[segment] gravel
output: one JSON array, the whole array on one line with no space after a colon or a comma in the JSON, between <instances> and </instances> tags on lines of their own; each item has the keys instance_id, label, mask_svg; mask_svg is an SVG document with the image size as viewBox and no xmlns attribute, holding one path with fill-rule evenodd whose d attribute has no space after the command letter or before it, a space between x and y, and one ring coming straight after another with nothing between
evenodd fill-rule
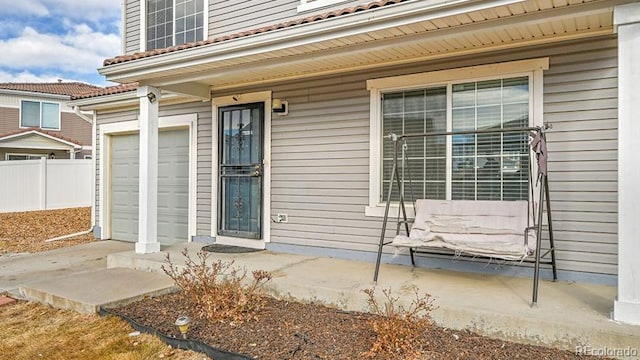
<instances>
[{"instance_id":1,"label":"gravel","mask_svg":"<svg viewBox=\"0 0 640 360\"><path fill-rule=\"evenodd\" d=\"M67 239L50 242L45 241L59 236L81 232L89 229L91 225L91 208L87 207L54 210L4 213L0 213L0 256L18 253L35 253L88 242L95 240L92 233Z\"/></svg>"}]
</instances>

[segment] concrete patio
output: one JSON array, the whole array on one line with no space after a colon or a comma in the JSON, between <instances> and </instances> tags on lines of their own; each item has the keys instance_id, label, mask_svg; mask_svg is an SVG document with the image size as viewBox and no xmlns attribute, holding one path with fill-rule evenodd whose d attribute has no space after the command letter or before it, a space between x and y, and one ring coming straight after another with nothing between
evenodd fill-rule
<instances>
[{"instance_id":1,"label":"concrete patio","mask_svg":"<svg viewBox=\"0 0 640 360\"><path fill-rule=\"evenodd\" d=\"M440 325L450 328L466 328L489 336L527 343L551 345L573 351L612 351L616 349L628 349L631 358L636 358L640 347L640 327L617 323L609 319L616 291L615 287L578 283L541 281L538 305L530 308L531 279L418 268L407 266L382 264L377 290L391 288L404 304L409 304L412 287L418 287L421 294L427 292L433 296L438 309L433 312L433 318ZM147 254L135 254L132 244L104 241L80 246L83 251L89 253L94 264L87 268L67 262L56 270L49 259L61 256L60 252L26 255L11 259L0 258L0 290L34 300L50 303L57 299L57 306L74 307L81 311L90 311L100 306L112 306L136 299L147 294L157 294L172 291L172 284L161 268L168 252L175 264L182 264L184 257L179 253L186 247L193 258L204 244L194 243L162 247L161 253ZM366 310L366 297L362 289L373 287L372 278L374 263L261 251L241 254L211 253L210 260L235 261L235 265L251 270L261 269L272 272L274 277L269 286L269 291L279 296L323 302L351 310ZM37 271L19 268L37 266L47 266ZM39 278L44 273L49 275L45 279ZM28 274L37 275L37 281ZM106 259L97 255L101 251ZM71 269L76 271L65 271L60 268Z\"/></svg>"}]
</instances>

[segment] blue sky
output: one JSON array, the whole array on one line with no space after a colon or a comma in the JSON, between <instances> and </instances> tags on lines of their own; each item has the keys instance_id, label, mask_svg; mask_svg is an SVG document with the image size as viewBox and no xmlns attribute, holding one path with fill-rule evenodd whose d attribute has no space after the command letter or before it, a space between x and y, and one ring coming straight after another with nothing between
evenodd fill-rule
<instances>
[{"instance_id":1,"label":"blue sky","mask_svg":"<svg viewBox=\"0 0 640 360\"><path fill-rule=\"evenodd\" d=\"M113 84L107 83L97 70L102 64L103 60L120 54L121 0L0 0L0 82L51 82L60 79L67 81L79 81L104 86Z\"/></svg>"}]
</instances>

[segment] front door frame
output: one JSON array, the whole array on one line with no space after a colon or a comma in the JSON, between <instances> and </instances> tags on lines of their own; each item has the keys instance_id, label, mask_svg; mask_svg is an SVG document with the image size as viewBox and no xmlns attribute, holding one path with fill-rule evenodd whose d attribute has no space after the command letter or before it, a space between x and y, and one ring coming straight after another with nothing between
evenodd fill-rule
<instances>
[{"instance_id":1,"label":"front door frame","mask_svg":"<svg viewBox=\"0 0 640 360\"><path fill-rule=\"evenodd\" d=\"M256 92L218 97L212 98L212 150L212 169L211 236L215 239L216 243L233 245L253 248L264 249L267 242L270 242L271 184L271 107L272 98L271 91ZM219 143L218 134L219 122L218 120L219 108L229 106L257 103L264 102L263 147L263 173L262 212L262 239L249 239L217 235L218 223L218 190L219 186L218 179L218 153Z\"/></svg>"}]
</instances>

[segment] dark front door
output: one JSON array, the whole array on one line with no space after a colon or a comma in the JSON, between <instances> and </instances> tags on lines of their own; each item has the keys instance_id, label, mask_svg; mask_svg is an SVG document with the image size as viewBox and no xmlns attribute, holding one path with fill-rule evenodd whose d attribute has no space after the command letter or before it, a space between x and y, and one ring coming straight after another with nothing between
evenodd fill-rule
<instances>
[{"instance_id":1,"label":"dark front door","mask_svg":"<svg viewBox=\"0 0 640 360\"><path fill-rule=\"evenodd\" d=\"M263 172L263 140L264 102L219 108L219 157L219 165L218 228L218 235L257 239L261 239Z\"/></svg>"}]
</instances>

